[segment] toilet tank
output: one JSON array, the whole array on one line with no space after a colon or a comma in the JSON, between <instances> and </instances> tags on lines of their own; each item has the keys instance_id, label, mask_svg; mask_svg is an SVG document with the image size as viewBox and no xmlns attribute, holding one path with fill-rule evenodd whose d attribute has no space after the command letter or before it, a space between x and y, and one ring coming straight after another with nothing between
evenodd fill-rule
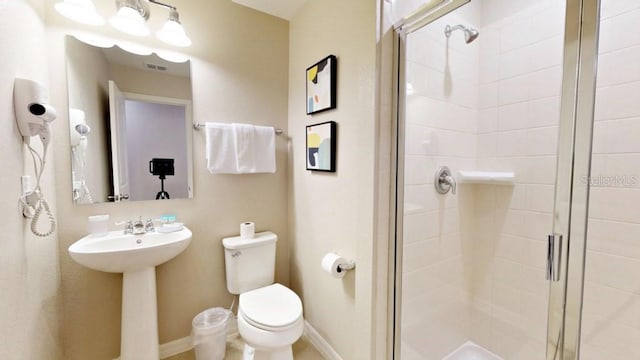
<instances>
[{"instance_id":1,"label":"toilet tank","mask_svg":"<svg viewBox=\"0 0 640 360\"><path fill-rule=\"evenodd\" d=\"M230 293L235 294L239 294L275 283L274 282L276 247L277 235L271 232L263 232L255 234L254 238L246 239L239 236L233 237L223 238L222 242L225 250L225 263L227 288Z\"/></svg>"}]
</instances>

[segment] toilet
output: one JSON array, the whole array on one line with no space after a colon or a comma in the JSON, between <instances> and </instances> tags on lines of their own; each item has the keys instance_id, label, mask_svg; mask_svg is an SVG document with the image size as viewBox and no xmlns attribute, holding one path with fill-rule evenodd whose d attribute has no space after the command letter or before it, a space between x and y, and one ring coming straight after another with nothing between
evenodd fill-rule
<instances>
[{"instance_id":1,"label":"toilet","mask_svg":"<svg viewBox=\"0 0 640 360\"><path fill-rule=\"evenodd\" d=\"M227 288L230 293L239 295L238 316L238 330L245 343L243 360L293 360L292 344L300 338L303 332L304 324L302 304L300 299L293 291L278 283L274 283L275 263L277 235L271 232L256 233L253 238L229 237L222 240L225 251L225 263Z\"/></svg>"}]
</instances>

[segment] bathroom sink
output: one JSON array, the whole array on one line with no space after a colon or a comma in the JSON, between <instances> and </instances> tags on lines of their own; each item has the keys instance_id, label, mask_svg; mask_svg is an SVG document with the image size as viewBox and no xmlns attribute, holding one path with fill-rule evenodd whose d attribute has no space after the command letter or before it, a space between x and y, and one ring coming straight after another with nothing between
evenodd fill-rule
<instances>
[{"instance_id":1,"label":"bathroom sink","mask_svg":"<svg viewBox=\"0 0 640 360\"><path fill-rule=\"evenodd\" d=\"M122 230L118 231L112 231L103 236L97 236L89 235L82 238L70 246L68 250L72 258L78 263L92 269L107 272L123 273L159 265L173 258L185 250L191 241L192 233L185 226L182 230L169 233L161 233L153 232L141 235L124 234Z\"/></svg>"},{"instance_id":2,"label":"bathroom sink","mask_svg":"<svg viewBox=\"0 0 640 360\"><path fill-rule=\"evenodd\" d=\"M120 360L159 360L156 280L155 267L173 258L186 249L192 239L192 232L184 226L181 230L168 233L151 232L143 235L124 234L122 230L109 232L103 236L86 236L77 241L68 248L70 256L78 263L92 269L107 272L123 273L121 337Z\"/></svg>"}]
</instances>

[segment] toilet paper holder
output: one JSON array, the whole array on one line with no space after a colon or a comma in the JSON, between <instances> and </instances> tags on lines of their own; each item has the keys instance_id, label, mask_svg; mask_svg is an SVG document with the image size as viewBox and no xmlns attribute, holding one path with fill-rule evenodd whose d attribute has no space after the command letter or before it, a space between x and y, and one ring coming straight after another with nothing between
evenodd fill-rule
<instances>
[{"instance_id":1,"label":"toilet paper holder","mask_svg":"<svg viewBox=\"0 0 640 360\"><path fill-rule=\"evenodd\" d=\"M338 267L338 272L344 272L355 269L355 260L350 260L345 263L339 264Z\"/></svg>"},{"instance_id":2,"label":"toilet paper holder","mask_svg":"<svg viewBox=\"0 0 640 360\"><path fill-rule=\"evenodd\" d=\"M335 253L330 252L324 255L320 264L323 271L329 274L336 279L340 279L344 277L348 273L346 272L355 268L355 260L348 260Z\"/></svg>"}]
</instances>

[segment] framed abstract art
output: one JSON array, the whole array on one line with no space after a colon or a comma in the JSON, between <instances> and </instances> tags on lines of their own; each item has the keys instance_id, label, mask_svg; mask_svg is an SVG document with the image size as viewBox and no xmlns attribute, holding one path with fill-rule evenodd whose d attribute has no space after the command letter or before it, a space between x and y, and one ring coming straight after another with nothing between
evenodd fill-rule
<instances>
[{"instance_id":1,"label":"framed abstract art","mask_svg":"<svg viewBox=\"0 0 640 360\"><path fill-rule=\"evenodd\" d=\"M335 55L329 55L310 67L306 71L306 111L307 115L316 113L336 108L336 95L337 63Z\"/></svg>"},{"instance_id":2,"label":"framed abstract art","mask_svg":"<svg viewBox=\"0 0 640 360\"><path fill-rule=\"evenodd\" d=\"M306 169L315 171L336 172L336 122L330 121L327 122L306 126Z\"/></svg>"}]
</instances>

